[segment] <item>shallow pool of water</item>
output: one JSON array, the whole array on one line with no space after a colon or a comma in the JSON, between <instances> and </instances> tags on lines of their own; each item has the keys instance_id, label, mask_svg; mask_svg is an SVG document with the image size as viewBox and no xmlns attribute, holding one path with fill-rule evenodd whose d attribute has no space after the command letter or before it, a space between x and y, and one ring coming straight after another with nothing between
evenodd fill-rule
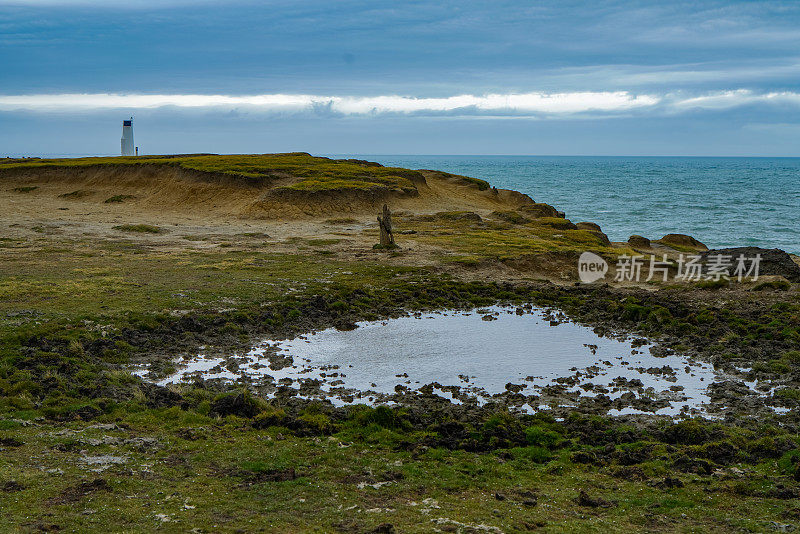
<instances>
[{"instance_id":1,"label":"shallow pool of water","mask_svg":"<svg viewBox=\"0 0 800 534\"><path fill-rule=\"evenodd\" d=\"M709 364L690 361L678 354L654 355L644 340L600 338L592 329L571 322L545 309L492 307L465 312L428 313L389 320L359 323L355 330L344 331L329 329L283 341L266 340L247 353L228 358L207 358L202 355L181 363L181 370L160 383L177 383L199 375L206 379L236 380L244 377L256 384L268 383L296 388L305 396L328 398L335 403L388 401L395 392L407 393L432 382L436 393L460 403L470 397L480 402L508 399L509 392L514 392L513 401L526 412L573 404L598 396L628 401L608 406L608 414L648 412L674 415L686 407L697 409L709 401L705 388L716 378ZM274 362L282 359L293 362L282 368Z\"/></svg>"}]
</instances>

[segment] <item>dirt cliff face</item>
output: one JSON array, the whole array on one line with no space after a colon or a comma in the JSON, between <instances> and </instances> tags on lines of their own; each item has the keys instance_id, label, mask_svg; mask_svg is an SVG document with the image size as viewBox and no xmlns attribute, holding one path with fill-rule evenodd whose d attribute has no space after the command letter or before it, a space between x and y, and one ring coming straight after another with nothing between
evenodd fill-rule
<instances>
[{"instance_id":1,"label":"dirt cliff face","mask_svg":"<svg viewBox=\"0 0 800 534\"><path fill-rule=\"evenodd\" d=\"M218 215L262 219L297 218L373 212L384 203L390 203L393 208L422 213L441 211L514 209L533 202L526 195L513 191L494 189L481 180L439 172L389 168L358 160L333 160L302 154L286 155L240 156L205 155L169 158L86 158L75 160L12 160L0 163L0 195L9 196L20 210L32 209L38 213L55 212L63 207L122 213L126 211L169 213L194 219Z\"/></svg>"}]
</instances>

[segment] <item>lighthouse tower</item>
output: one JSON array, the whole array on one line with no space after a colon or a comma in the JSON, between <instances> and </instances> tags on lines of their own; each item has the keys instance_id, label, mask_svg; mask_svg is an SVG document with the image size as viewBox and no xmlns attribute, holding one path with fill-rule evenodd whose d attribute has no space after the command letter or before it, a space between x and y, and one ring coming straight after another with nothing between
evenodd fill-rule
<instances>
[{"instance_id":1,"label":"lighthouse tower","mask_svg":"<svg viewBox=\"0 0 800 534\"><path fill-rule=\"evenodd\" d=\"M134 140L132 124L133 117L128 120L123 120L122 136L121 141L121 156L135 156Z\"/></svg>"}]
</instances>

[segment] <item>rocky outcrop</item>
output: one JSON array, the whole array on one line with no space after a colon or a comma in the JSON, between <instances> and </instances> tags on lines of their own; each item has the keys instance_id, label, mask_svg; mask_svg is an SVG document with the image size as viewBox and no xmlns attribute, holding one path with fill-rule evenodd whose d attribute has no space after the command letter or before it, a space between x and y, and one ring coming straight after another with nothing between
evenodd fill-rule
<instances>
[{"instance_id":1,"label":"rocky outcrop","mask_svg":"<svg viewBox=\"0 0 800 534\"><path fill-rule=\"evenodd\" d=\"M546 217L559 217L559 212L551 205L544 203L534 203L519 207L517 210L529 217L537 218Z\"/></svg>"},{"instance_id":2,"label":"rocky outcrop","mask_svg":"<svg viewBox=\"0 0 800 534\"><path fill-rule=\"evenodd\" d=\"M709 261L709 256L716 255L721 255L730 256L734 266L738 257L742 255L746 258L748 267L753 258L757 255L761 256L758 273L760 276L769 275L774 275L781 276L792 282L800 282L800 265L794 262L789 254L782 250L778 249L768 249L757 247L734 247L736 248L715 249L706 251L701 254L703 261Z\"/></svg>"},{"instance_id":3,"label":"rocky outcrop","mask_svg":"<svg viewBox=\"0 0 800 534\"><path fill-rule=\"evenodd\" d=\"M655 243L661 244L678 250L687 249L702 251L708 250L708 247L691 236L683 234L668 234L660 239L655 241Z\"/></svg>"},{"instance_id":4,"label":"rocky outcrop","mask_svg":"<svg viewBox=\"0 0 800 534\"><path fill-rule=\"evenodd\" d=\"M581 229L593 231L602 232L601 228L598 224L591 222L577 222L576 225L578 229Z\"/></svg>"},{"instance_id":5,"label":"rocky outcrop","mask_svg":"<svg viewBox=\"0 0 800 534\"><path fill-rule=\"evenodd\" d=\"M598 224L591 222L580 222L576 224L576 228L580 230L585 230L591 233L596 236L601 240L602 244L606 246L610 246L611 242L606 234L602 232L601 228Z\"/></svg>"},{"instance_id":6,"label":"rocky outcrop","mask_svg":"<svg viewBox=\"0 0 800 534\"><path fill-rule=\"evenodd\" d=\"M651 243L649 239L639 235L633 235L629 236L628 243L631 247L638 248L651 248Z\"/></svg>"}]
</instances>

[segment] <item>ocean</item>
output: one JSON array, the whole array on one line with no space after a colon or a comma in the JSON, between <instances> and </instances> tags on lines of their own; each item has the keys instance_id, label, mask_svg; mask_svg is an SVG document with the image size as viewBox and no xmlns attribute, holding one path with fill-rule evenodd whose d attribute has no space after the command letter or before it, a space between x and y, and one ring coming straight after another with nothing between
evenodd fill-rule
<instances>
[{"instance_id":1,"label":"ocean","mask_svg":"<svg viewBox=\"0 0 800 534\"><path fill-rule=\"evenodd\" d=\"M753 245L768 248L778 248L800 255L799 223L800 219L800 158L638 157L500 156L335 155L366 159L386 165L420 169L434 169L485 179L495 186L524 192L537 201L554 205L574 222L589 221L598 223L612 241L624 241L634 233L656 240L669 232L691 235L712 248Z\"/></svg>"}]
</instances>

